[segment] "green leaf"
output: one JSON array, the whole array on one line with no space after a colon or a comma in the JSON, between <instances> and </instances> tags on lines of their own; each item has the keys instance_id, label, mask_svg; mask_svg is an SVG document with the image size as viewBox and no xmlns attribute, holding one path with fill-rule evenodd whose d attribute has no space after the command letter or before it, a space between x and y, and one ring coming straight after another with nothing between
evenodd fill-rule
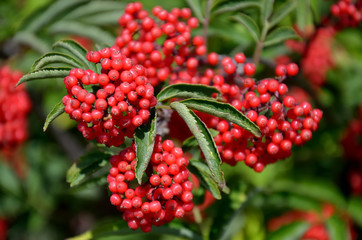
<instances>
[{"instance_id":1,"label":"green leaf","mask_svg":"<svg viewBox=\"0 0 362 240\"><path fill-rule=\"evenodd\" d=\"M329 239L332 240L346 240L351 239L351 237L349 233L349 230L348 225L345 220L341 219L339 216L335 215L334 215L328 219L326 223L326 226L328 231Z\"/></svg>"},{"instance_id":2,"label":"green leaf","mask_svg":"<svg viewBox=\"0 0 362 240\"><path fill-rule=\"evenodd\" d=\"M35 32L39 30L51 22L55 19L61 14L64 13L70 9L74 8L77 6L87 1L84 0L64 0L60 1L56 1L52 4L36 18L27 25L26 30L31 32Z\"/></svg>"},{"instance_id":3,"label":"green leaf","mask_svg":"<svg viewBox=\"0 0 362 240\"><path fill-rule=\"evenodd\" d=\"M310 224L306 222L294 222L288 225L284 226L273 232L267 236L267 240L299 240L307 230L310 226Z\"/></svg>"},{"instance_id":4,"label":"green leaf","mask_svg":"<svg viewBox=\"0 0 362 240\"><path fill-rule=\"evenodd\" d=\"M52 46L54 50L58 50L57 49L65 51L69 53L74 57L83 63L83 65L90 69L94 71L96 70L95 64L90 62L86 59L86 55L88 51L81 45L77 42L72 40L61 40L53 44L53 46Z\"/></svg>"},{"instance_id":5,"label":"green leaf","mask_svg":"<svg viewBox=\"0 0 362 240\"><path fill-rule=\"evenodd\" d=\"M213 94L221 94L221 92L214 87L212 87L200 84L186 84L180 83L182 84L176 84L168 86L161 90L159 94L157 95L157 99L159 102L167 100L173 98L211 98Z\"/></svg>"},{"instance_id":6,"label":"green leaf","mask_svg":"<svg viewBox=\"0 0 362 240\"><path fill-rule=\"evenodd\" d=\"M221 161L220 156L215 143L210 133L204 123L200 120L196 114L189 109L183 104L179 102L174 102L169 106L178 112L178 113L183 119L197 140L206 160L206 162L211 172L211 176L216 180L220 189L223 189L225 185L224 177L220 167Z\"/></svg>"},{"instance_id":7,"label":"green leaf","mask_svg":"<svg viewBox=\"0 0 362 240\"><path fill-rule=\"evenodd\" d=\"M300 30L301 29L305 29L305 28L307 25L312 16L311 15L311 11L312 11L311 7L310 0L305 0L303 1L297 1L297 7L298 11L296 11L296 22Z\"/></svg>"},{"instance_id":8,"label":"green leaf","mask_svg":"<svg viewBox=\"0 0 362 240\"><path fill-rule=\"evenodd\" d=\"M264 44L265 47L273 45L284 42L286 40L290 39L294 39L299 38L298 36L291 27L280 27L271 32L266 38Z\"/></svg>"},{"instance_id":9,"label":"green leaf","mask_svg":"<svg viewBox=\"0 0 362 240\"><path fill-rule=\"evenodd\" d=\"M96 26L114 25L117 26L118 24L118 20L120 16L120 11L118 10L114 11L107 12L94 14L93 16L89 16L79 19L80 23L81 22L89 25Z\"/></svg>"},{"instance_id":10,"label":"green leaf","mask_svg":"<svg viewBox=\"0 0 362 240\"><path fill-rule=\"evenodd\" d=\"M240 13L236 15L231 17L234 20L243 25L250 34L256 43L259 40L260 36L260 30L255 21L249 16L245 14Z\"/></svg>"},{"instance_id":11,"label":"green leaf","mask_svg":"<svg viewBox=\"0 0 362 240\"><path fill-rule=\"evenodd\" d=\"M188 169L195 175L200 179L201 183L207 188L216 199L221 199L221 194L217 184L213 178L212 179L210 170L206 164L202 162L194 160L190 160L189 163Z\"/></svg>"},{"instance_id":12,"label":"green leaf","mask_svg":"<svg viewBox=\"0 0 362 240\"><path fill-rule=\"evenodd\" d=\"M243 1L241 2L232 2L228 3L216 8L212 13L213 16L220 14L231 12L239 11L243 9L248 8L255 7L260 8L260 3L256 1Z\"/></svg>"},{"instance_id":13,"label":"green leaf","mask_svg":"<svg viewBox=\"0 0 362 240\"><path fill-rule=\"evenodd\" d=\"M354 221L356 223L361 227L362 227L362 198L360 197L353 197L349 199L347 211L349 215Z\"/></svg>"},{"instance_id":14,"label":"green leaf","mask_svg":"<svg viewBox=\"0 0 362 240\"><path fill-rule=\"evenodd\" d=\"M12 168L6 163L1 158L0 160L0 190L1 190L6 194L8 194L17 197L21 197L21 184L20 180L16 175L16 174Z\"/></svg>"},{"instance_id":15,"label":"green leaf","mask_svg":"<svg viewBox=\"0 0 362 240\"><path fill-rule=\"evenodd\" d=\"M197 147L199 146L197 141L195 137L193 136L190 137L183 141L182 148L187 149L194 148L192 147ZM209 130L211 135L213 138L217 136L220 133L217 130L210 128L207 129Z\"/></svg>"},{"instance_id":16,"label":"green leaf","mask_svg":"<svg viewBox=\"0 0 362 240\"><path fill-rule=\"evenodd\" d=\"M50 44L34 34L35 33L24 31L21 31L17 32L13 39L17 42L28 46L36 51L40 53L43 53L48 52L51 48Z\"/></svg>"},{"instance_id":17,"label":"green leaf","mask_svg":"<svg viewBox=\"0 0 362 240\"><path fill-rule=\"evenodd\" d=\"M268 20L272 13L273 12L274 0L263 0L261 4L261 20L262 24L265 24Z\"/></svg>"},{"instance_id":18,"label":"green leaf","mask_svg":"<svg viewBox=\"0 0 362 240\"><path fill-rule=\"evenodd\" d=\"M59 116L64 113L64 110L65 108L62 101L58 102L49 113L47 116L46 120L43 127L43 128L44 133L47 129L50 123L54 120Z\"/></svg>"},{"instance_id":19,"label":"green leaf","mask_svg":"<svg viewBox=\"0 0 362 240\"><path fill-rule=\"evenodd\" d=\"M269 186L272 191L284 191L293 193L312 198L318 200L322 202L329 202L335 205L340 209L344 209L346 205L346 202L343 196L340 192L337 187L329 182L317 180L305 180L294 181L287 179L283 180L279 180L274 182Z\"/></svg>"},{"instance_id":20,"label":"green leaf","mask_svg":"<svg viewBox=\"0 0 362 240\"><path fill-rule=\"evenodd\" d=\"M98 171L104 167L109 161L109 160L111 156L110 154L98 151L96 151L88 153L80 158L78 164L74 163L68 170L67 173L66 180L70 185L72 187L79 185L85 178Z\"/></svg>"},{"instance_id":21,"label":"green leaf","mask_svg":"<svg viewBox=\"0 0 362 240\"><path fill-rule=\"evenodd\" d=\"M194 99L192 98L181 101L184 104L189 108L195 110L209 114L226 120L236 124L241 127L258 137L262 136L260 130L256 124L251 121L244 115L230 104L210 100L202 99Z\"/></svg>"},{"instance_id":22,"label":"green leaf","mask_svg":"<svg viewBox=\"0 0 362 240\"><path fill-rule=\"evenodd\" d=\"M134 137L135 137L137 164L135 168L135 174L139 184L143 183L142 182L142 177L149 164L149 162L153 152L154 142L156 134L157 124L157 116L156 112L155 112L151 121L150 121L144 126L139 127L136 129Z\"/></svg>"},{"instance_id":23,"label":"green leaf","mask_svg":"<svg viewBox=\"0 0 362 240\"><path fill-rule=\"evenodd\" d=\"M290 0L288 1L287 1L274 12L270 19L270 28L274 27L277 24L284 18L290 14L296 7L297 6L297 2L294 0Z\"/></svg>"},{"instance_id":24,"label":"green leaf","mask_svg":"<svg viewBox=\"0 0 362 240\"><path fill-rule=\"evenodd\" d=\"M102 0L100 1L91 1L86 4L84 4L81 8L77 8L72 11L65 16L64 19L82 20L83 18L87 17L91 17L100 13L106 13L114 11L118 11L118 17L120 17L121 13L125 6L125 3L121 2L111 1L106 1Z\"/></svg>"},{"instance_id":25,"label":"green leaf","mask_svg":"<svg viewBox=\"0 0 362 240\"><path fill-rule=\"evenodd\" d=\"M38 70L46 66L53 64L61 64L65 65L64 67L80 68L84 68L85 66L71 56L63 53L57 52L50 52L45 54L34 62L32 68L31 66L31 71Z\"/></svg>"},{"instance_id":26,"label":"green leaf","mask_svg":"<svg viewBox=\"0 0 362 240\"><path fill-rule=\"evenodd\" d=\"M54 67L48 67L50 68L45 68L30 72L31 73L26 74L21 78L17 84L17 86L25 82L34 81L32 80L51 79L55 79L62 78L66 77L71 69L72 68L66 67L58 67L60 68Z\"/></svg>"},{"instance_id":27,"label":"green leaf","mask_svg":"<svg viewBox=\"0 0 362 240\"><path fill-rule=\"evenodd\" d=\"M74 21L64 21L58 22L52 25L50 29L50 33L53 34L64 33L77 35L87 37L99 43L113 44L115 40L115 37L108 32L101 29L101 28L94 26L89 25Z\"/></svg>"},{"instance_id":28,"label":"green leaf","mask_svg":"<svg viewBox=\"0 0 362 240\"><path fill-rule=\"evenodd\" d=\"M200 0L185 0L189 6L192 10L194 15L197 17L200 22L201 24L203 20L202 9L200 2Z\"/></svg>"}]
</instances>

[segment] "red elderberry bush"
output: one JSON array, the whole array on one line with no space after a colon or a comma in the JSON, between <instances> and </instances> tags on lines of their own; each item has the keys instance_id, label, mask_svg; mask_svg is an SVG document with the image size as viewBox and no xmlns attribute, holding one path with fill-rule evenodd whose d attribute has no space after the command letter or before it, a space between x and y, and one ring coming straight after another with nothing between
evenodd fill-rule
<instances>
[{"instance_id":1,"label":"red elderberry bush","mask_svg":"<svg viewBox=\"0 0 362 240\"><path fill-rule=\"evenodd\" d=\"M174 146L173 141L169 140L161 141L161 137L157 134L149 166L146 171L148 179L146 183L139 185L136 183L135 176L136 156L134 144L130 147L123 150L117 155L113 156L110 160L112 166L109 174L107 178L109 185L109 189L112 194L110 198L111 204L115 205L119 211L123 212L123 219L128 222L128 226L135 231L140 227L142 231L147 232L151 230L153 225L160 226L171 221L175 218L182 218L186 212L190 212L193 208L192 200L194 195L191 192L193 186L192 182L188 180L190 174L187 169L188 161L183 155L182 149Z\"/></svg>"},{"instance_id":2,"label":"red elderberry bush","mask_svg":"<svg viewBox=\"0 0 362 240\"><path fill-rule=\"evenodd\" d=\"M6 65L0 68L0 151L6 156L11 156L16 148L22 144L27 138L27 115L30 111L31 107L31 102L24 85L15 87L17 83L22 76L22 73L18 71L11 71L10 67Z\"/></svg>"},{"instance_id":3,"label":"red elderberry bush","mask_svg":"<svg viewBox=\"0 0 362 240\"><path fill-rule=\"evenodd\" d=\"M88 141L95 138L97 142L102 143L108 146L120 146L124 141L125 136L133 138L134 130L139 126L147 122L150 115L150 109L156 105L157 101L154 95L154 88L148 81L146 70L142 65L134 64L132 60L121 54L117 47L105 48L99 51L92 51L87 54L87 59L92 62L97 63L101 63L102 68L101 75L90 70L84 70L76 68L72 69L67 77L64 78L64 83L67 89L68 93L63 99L63 103L65 107L65 111L73 119L79 122L78 129ZM86 87L91 90L85 90Z\"/></svg>"}]
</instances>

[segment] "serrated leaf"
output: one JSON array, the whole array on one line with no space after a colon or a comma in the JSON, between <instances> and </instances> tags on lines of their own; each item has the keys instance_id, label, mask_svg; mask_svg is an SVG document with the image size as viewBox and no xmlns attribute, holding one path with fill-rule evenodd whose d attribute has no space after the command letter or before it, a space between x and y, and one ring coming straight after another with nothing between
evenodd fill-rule
<instances>
[{"instance_id":1,"label":"serrated leaf","mask_svg":"<svg viewBox=\"0 0 362 240\"><path fill-rule=\"evenodd\" d=\"M326 227L328 231L329 239L332 240L350 240L351 238L350 234L349 233L349 229L348 225L345 220L341 219L338 215L334 215L328 219L326 223Z\"/></svg>"},{"instance_id":2,"label":"serrated leaf","mask_svg":"<svg viewBox=\"0 0 362 240\"><path fill-rule=\"evenodd\" d=\"M260 36L260 30L258 26L254 20L249 16L245 14L240 13L232 17L232 19L243 25L250 34L256 43L259 40Z\"/></svg>"},{"instance_id":3,"label":"serrated leaf","mask_svg":"<svg viewBox=\"0 0 362 240\"><path fill-rule=\"evenodd\" d=\"M273 14L270 19L270 28L274 27L277 24L285 17L287 16L296 8L297 4L295 0L291 0L287 1L277 9L276 10Z\"/></svg>"},{"instance_id":4,"label":"serrated leaf","mask_svg":"<svg viewBox=\"0 0 362 240\"><path fill-rule=\"evenodd\" d=\"M62 101L58 102L49 113L47 116L46 120L43 127L43 128L44 133L47 129L50 123L54 120L59 116L64 113L64 110L65 108Z\"/></svg>"},{"instance_id":5,"label":"serrated leaf","mask_svg":"<svg viewBox=\"0 0 362 240\"><path fill-rule=\"evenodd\" d=\"M109 160L111 156L110 154L98 151L94 151L86 154L79 159L78 163L74 163L68 170L67 172L66 181L70 184L70 188L78 185L87 177L103 168L107 163Z\"/></svg>"},{"instance_id":6,"label":"serrated leaf","mask_svg":"<svg viewBox=\"0 0 362 240\"><path fill-rule=\"evenodd\" d=\"M135 168L135 175L140 185L142 182L142 177L148 165L153 152L154 142L156 134L157 126L157 114L158 113L154 112L152 120L147 124L136 129L134 137L135 137L137 164Z\"/></svg>"},{"instance_id":7,"label":"serrated leaf","mask_svg":"<svg viewBox=\"0 0 362 240\"><path fill-rule=\"evenodd\" d=\"M362 227L362 198L360 197L352 197L349 201L347 210L349 215L354 221L356 223L361 227Z\"/></svg>"},{"instance_id":8,"label":"serrated leaf","mask_svg":"<svg viewBox=\"0 0 362 240\"><path fill-rule=\"evenodd\" d=\"M36 18L27 25L26 30L31 32L35 32L37 31L51 22L61 14L66 12L69 9L75 8L75 6L79 5L87 1L85 0L63 0L61 1L56 1L52 4Z\"/></svg>"},{"instance_id":9,"label":"serrated leaf","mask_svg":"<svg viewBox=\"0 0 362 240\"><path fill-rule=\"evenodd\" d=\"M90 62L86 59L87 50L81 45L77 42L72 40L61 40L53 44L53 49L55 50L59 49L60 50L64 50L69 53L78 60L83 63L83 65L90 69L94 71L96 70L95 64Z\"/></svg>"},{"instance_id":10,"label":"serrated leaf","mask_svg":"<svg viewBox=\"0 0 362 240\"><path fill-rule=\"evenodd\" d=\"M17 86L25 82L33 81L34 80L55 79L62 78L66 77L71 69L72 68L66 67L58 67L60 68L54 67L48 67L50 68L45 68L37 70L34 71L24 75L19 81L16 86Z\"/></svg>"},{"instance_id":11,"label":"serrated leaf","mask_svg":"<svg viewBox=\"0 0 362 240\"><path fill-rule=\"evenodd\" d=\"M89 3L85 4L80 8L77 8L72 11L65 16L64 19L82 19L85 17L91 17L94 15L98 15L96 14L112 11L118 11L119 18L121 13L125 6L125 4L121 2L111 1L106 1L102 0L100 1L90 1Z\"/></svg>"},{"instance_id":12,"label":"serrated leaf","mask_svg":"<svg viewBox=\"0 0 362 240\"><path fill-rule=\"evenodd\" d=\"M44 53L50 50L51 48L50 44L37 36L34 33L25 31L20 31L16 33L13 39L17 42L28 46L38 52L43 54Z\"/></svg>"},{"instance_id":13,"label":"serrated leaf","mask_svg":"<svg viewBox=\"0 0 362 240\"><path fill-rule=\"evenodd\" d=\"M210 170L206 164L202 162L194 160L190 160L189 163L188 168L191 172L192 173L200 179L201 183L207 188L216 199L221 199L221 195L220 191L216 182L211 176L211 174Z\"/></svg>"},{"instance_id":14,"label":"serrated leaf","mask_svg":"<svg viewBox=\"0 0 362 240\"><path fill-rule=\"evenodd\" d=\"M189 108L195 110L209 114L226 120L236 124L241 127L255 135L256 137L260 137L261 133L259 128L256 124L251 121L243 114L231 105L226 103L223 103L211 100L201 99L194 99L193 98L180 101L184 104Z\"/></svg>"},{"instance_id":15,"label":"serrated leaf","mask_svg":"<svg viewBox=\"0 0 362 240\"><path fill-rule=\"evenodd\" d=\"M243 1L241 2L234 2L228 3L216 8L217 9L212 12L212 15L216 15L224 13L238 11L246 8L257 7L259 8L260 7L260 3L256 1Z\"/></svg>"},{"instance_id":16,"label":"serrated leaf","mask_svg":"<svg viewBox=\"0 0 362 240\"><path fill-rule=\"evenodd\" d=\"M220 167L221 159L215 143L212 137L205 124L200 120L196 114L186 107L183 103L178 102L174 102L169 105L183 118L183 119L197 140L199 144L200 148L203 153L205 157L206 162L211 172L211 176L216 180L220 189L223 189L225 185L224 177Z\"/></svg>"},{"instance_id":17,"label":"serrated leaf","mask_svg":"<svg viewBox=\"0 0 362 240\"><path fill-rule=\"evenodd\" d=\"M219 90L214 87L212 87L200 84L184 84L180 83L182 84L176 84L168 86L161 90L159 94L157 96L157 100L160 102L173 98L211 98L212 95L216 93L217 94L222 94Z\"/></svg>"},{"instance_id":18,"label":"serrated leaf","mask_svg":"<svg viewBox=\"0 0 362 240\"><path fill-rule=\"evenodd\" d=\"M286 40L290 39L294 39L299 38L292 28L288 27L280 27L271 32L266 38L264 44L265 47L273 45L284 42Z\"/></svg>"},{"instance_id":19,"label":"serrated leaf","mask_svg":"<svg viewBox=\"0 0 362 240\"><path fill-rule=\"evenodd\" d=\"M274 0L263 0L261 4L261 20L262 24L265 24L268 20L272 13L273 12Z\"/></svg>"},{"instance_id":20,"label":"serrated leaf","mask_svg":"<svg viewBox=\"0 0 362 240\"><path fill-rule=\"evenodd\" d=\"M200 2L200 0L185 0L189 6L192 10L194 15L195 15L201 23L203 20L202 10Z\"/></svg>"},{"instance_id":21,"label":"serrated leaf","mask_svg":"<svg viewBox=\"0 0 362 240\"><path fill-rule=\"evenodd\" d=\"M345 208L346 202L343 196L336 187L336 186L328 182L317 180L299 180L298 182L286 179L284 180L279 180L274 182L269 188L273 191L284 191L293 193L297 194L324 202L329 202L333 204L337 207L341 209Z\"/></svg>"},{"instance_id":22,"label":"serrated leaf","mask_svg":"<svg viewBox=\"0 0 362 240\"><path fill-rule=\"evenodd\" d=\"M293 222L293 223L281 227L267 236L267 240L299 240L307 230L310 226L310 224L306 222Z\"/></svg>"},{"instance_id":23,"label":"serrated leaf","mask_svg":"<svg viewBox=\"0 0 362 240\"><path fill-rule=\"evenodd\" d=\"M49 31L52 34L64 33L77 35L87 37L99 43L113 44L115 41L115 37L108 32L101 29L101 28L94 26L89 25L74 21L64 21L58 22L52 25Z\"/></svg>"},{"instance_id":24,"label":"serrated leaf","mask_svg":"<svg viewBox=\"0 0 362 240\"><path fill-rule=\"evenodd\" d=\"M61 64L65 65L64 67L80 68L84 68L85 66L71 56L63 53L57 52L50 52L45 54L34 62L32 68L31 66L31 71L38 70L52 64Z\"/></svg>"},{"instance_id":25,"label":"serrated leaf","mask_svg":"<svg viewBox=\"0 0 362 240\"><path fill-rule=\"evenodd\" d=\"M194 147L198 147L199 146L197 141L195 137L193 136L190 137L183 141L182 148L189 149ZM207 129L209 130L212 137L216 137L219 133L217 130L210 128Z\"/></svg>"}]
</instances>

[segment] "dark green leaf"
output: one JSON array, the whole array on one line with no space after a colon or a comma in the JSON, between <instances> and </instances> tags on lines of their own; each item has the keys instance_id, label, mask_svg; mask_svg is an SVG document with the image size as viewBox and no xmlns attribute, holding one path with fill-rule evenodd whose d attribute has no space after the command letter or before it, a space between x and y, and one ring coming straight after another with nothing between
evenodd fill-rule
<instances>
[{"instance_id":1,"label":"dark green leaf","mask_svg":"<svg viewBox=\"0 0 362 240\"><path fill-rule=\"evenodd\" d=\"M153 152L154 142L156 134L157 124L156 125L157 119L157 115L155 112L152 119L147 125L143 126L137 128L134 135L135 139L136 148L137 164L135 170L135 174L139 184L141 184L142 178L143 175L149 163L151 156Z\"/></svg>"},{"instance_id":2,"label":"dark green leaf","mask_svg":"<svg viewBox=\"0 0 362 240\"><path fill-rule=\"evenodd\" d=\"M200 22L204 21L203 20L202 12L202 8L200 2L200 0L185 0L189 6L192 10L194 15L197 17Z\"/></svg>"},{"instance_id":3,"label":"dark green leaf","mask_svg":"<svg viewBox=\"0 0 362 240\"><path fill-rule=\"evenodd\" d=\"M166 87L157 95L157 99L159 102L167 100L173 98L211 98L212 95L216 93L216 94L220 94L222 93L218 90L216 88L200 84L175 84Z\"/></svg>"},{"instance_id":4,"label":"dark green leaf","mask_svg":"<svg viewBox=\"0 0 362 240\"><path fill-rule=\"evenodd\" d=\"M220 156L215 143L210 133L204 123L200 120L196 114L189 109L183 104L179 102L173 102L170 106L178 112L178 113L185 122L197 140L206 160L206 162L211 172L212 177L216 180L220 189L223 189L225 185L225 182L223 174L220 168L221 161Z\"/></svg>"},{"instance_id":5,"label":"dark green leaf","mask_svg":"<svg viewBox=\"0 0 362 240\"><path fill-rule=\"evenodd\" d=\"M336 187L336 186L328 182L315 180L299 180L298 182L285 179L287 180L281 180L273 182L270 186L271 191L284 191L293 193L308 197L322 201L329 202L337 206L338 208L343 209L346 205L345 200L342 195Z\"/></svg>"},{"instance_id":6,"label":"dark green leaf","mask_svg":"<svg viewBox=\"0 0 362 240\"><path fill-rule=\"evenodd\" d=\"M98 27L80 23L81 22L69 21L60 21L62 22L58 22L51 26L50 31L50 33L55 34L62 33L73 34L82 36L87 37L99 43L113 44L115 40L115 37L106 31L105 31Z\"/></svg>"},{"instance_id":7,"label":"dark green leaf","mask_svg":"<svg viewBox=\"0 0 362 240\"><path fill-rule=\"evenodd\" d=\"M47 116L46 120L43 127L43 129L44 133L47 129L50 123L54 120L59 116L64 113L64 109L65 109L64 105L62 101L58 102L49 113Z\"/></svg>"},{"instance_id":8,"label":"dark green leaf","mask_svg":"<svg viewBox=\"0 0 362 240\"><path fill-rule=\"evenodd\" d=\"M221 199L221 194L217 184L213 178L212 179L210 170L206 164L202 162L194 160L190 160L188 168L192 173L198 177L198 178L202 183L211 193L216 199Z\"/></svg>"},{"instance_id":9,"label":"dark green leaf","mask_svg":"<svg viewBox=\"0 0 362 240\"><path fill-rule=\"evenodd\" d=\"M16 175L16 174L12 168L6 163L1 158L0 161L0 190L1 190L7 194L14 195L12 196L20 197L21 193L21 184L20 180Z\"/></svg>"},{"instance_id":10,"label":"dark green leaf","mask_svg":"<svg viewBox=\"0 0 362 240\"><path fill-rule=\"evenodd\" d=\"M266 38L264 44L265 47L273 45L284 42L286 40L290 39L294 39L298 38L298 36L291 27L280 27L270 33Z\"/></svg>"},{"instance_id":11,"label":"dark green leaf","mask_svg":"<svg viewBox=\"0 0 362 240\"><path fill-rule=\"evenodd\" d=\"M71 68L67 67L58 67L60 68L52 67L48 67L50 68L45 68L34 71L24 75L19 81L17 84L17 86L25 82L36 80L47 79L54 79L63 78L67 76L68 75Z\"/></svg>"},{"instance_id":12,"label":"dark green leaf","mask_svg":"<svg viewBox=\"0 0 362 240\"><path fill-rule=\"evenodd\" d=\"M216 8L212 13L212 15L216 15L229 12L233 12L241 10L246 8L255 7L260 7L260 3L256 1L244 1L240 2L232 2L222 5L221 6Z\"/></svg>"},{"instance_id":13,"label":"dark green leaf","mask_svg":"<svg viewBox=\"0 0 362 240\"><path fill-rule=\"evenodd\" d=\"M118 11L119 18L120 16L125 5L126 4L122 2L110 1L106 1L103 0L99 1L91 1L86 4L84 4L81 8L77 8L72 11L63 18L66 19L70 19L81 20L86 17L91 17L100 13L106 13L114 11Z\"/></svg>"},{"instance_id":14,"label":"dark green leaf","mask_svg":"<svg viewBox=\"0 0 362 240\"><path fill-rule=\"evenodd\" d=\"M344 240L351 239L351 237L349 233L349 230L348 225L345 220L341 219L339 216L335 215L334 215L328 219L326 223L326 226L328 231L329 239L332 240Z\"/></svg>"},{"instance_id":15,"label":"dark green leaf","mask_svg":"<svg viewBox=\"0 0 362 240\"><path fill-rule=\"evenodd\" d=\"M76 1L68 0L64 0L62 1L56 1L52 4L36 18L26 27L26 30L31 32L35 32L39 30L51 22L55 19L61 14L64 13L70 9L74 8L77 6L87 1L83 0L74 0Z\"/></svg>"},{"instance_id":16,"label":"dark green leaf","mask_svg":"<svg viewBox=\"0 0 362 240\"><path fill-rule=\"evenodd\" d=\"M362 198L360 197L352 197L349 201L347 210L349 215L361 228L362 226Z\"/></svg>"},{"instance_id":17,"label":"dark green leaf","mask_svg":"<svg viewBox=\"0 0 362 240\"><path fill-rule=\"evenodd\" d=\"M195 137L193 136L190 137L185 140L184 141L182 145L183 148L188 149L195 147L198 147L199 146L197 141ZM216 130L211 128L207 129L209 130L212 137L215 137L220 133Z\"/></svg>"},{"instance_id":18,"label":"dark green leaf","mask_svg":"<svg viewBox=\"0 0 362 240\"><path fill-rule=\"evenodd\" d=\"M275 0L263 0L261 4L261 20L262 24L266 24L266 23L271 15L273 11L274 1Z\"/></svg>"},{"instance_id":19,"label":"dark green leaf","mask_svg":"<svg viewBox=\"0 0 362 240\"><path fill-rule=\"evenodd\" d=\"M15 41L28 46L33 49L42 54L46 52L50 51L51 47L50 44L34 34L35 33L24 31L18 31L14 37L14 39Z\"/></svg>"},{"instance_id":20,"label":"dark green leaf","mask_svg":"<svg viewBox=\"0 0 362 240\"><path fill-rule=\"evenodd\" d=\"M260 30L255 21L249 16L245 14L240 13L232 17L232 19L238 22L243 25L250 34L256 43L259 40L260 36Z\"/></svg>"},{"instance_id":21,"label":"dark green leaf","mask_svg":"<svg viewBox=\"0 0 362 240\"><path fill-rule=\"evenodd\" d=\"M110 154L98 151L96 151L88 153L80 158L78 164L75 163L68 169L66 179L72 188L73 187L78 185L87 177L103 168L109 161L109 160L111 156Z\"/></svg>"},{"instance_id":22,"label":"dark green leaf","mask_svg":"<svg viewBox=\"0 0 362 240\"><path fill-rule=\"evenodd\" d=\"M290 224L285 226L280 227L279 229L273 232L267 236L267 240L299 240L307 230L310 226L310 224L306 222L294 222Z\"/></svg>"},{"instance_id":23,"label":"dark green leaf","mask_svg":"<svg viewBox=\"0 0 362 240\"><path fill-rule=\"evenodd\" d=\"M81 45L77 42L72 40L61 40L53 44L53 49L57 50L57 49L66 51L81 62L83 63L83 65L90 69L94 71L96 70L95 65L95 64L90 62L86 59L86 55L88 51Z\"/></svg>"},{"instance_id":24,"label":"dark green leaf","mask_svg":"<svg viewBox=\"0 0 362 240\"><path fill-rule=\"evenodd\" d=\"M296 8L297 4L295 0L290 0L288 1L287 1L275 11L271 17L270 22L270 28L274 27L277 24L285 17L287 16Z\"/></svg>"},{"instance_id":25,"label":"dark green leaf","mask_svg":"<svg viewBox=\"0 0 362 240\"><path fill-rule=\"evenodd\" d=\"M249 131L256 136L260 138L261 134L257 125L251 121L244 115L239 111L229 104L219 102L211 100L201 99L187 99L180 102L184 103L188 108L209 114L229 121L236 124L241 127Z\"/></svg>"},{"instance_id":26,"label":"dark green leaf","mask_svg":"<svg viewBox=\"0 0 362 240\"><path fill-rule=\"evenodd\" d=\"M63 53L55 52L50 52L45 54L41 57L35 61L31 69L31 71L38 70L42 68L51 64L60 64L65 65L64 67L80 68L84 68L85 66L71 56Z\"/></svg>"}]
</instances>

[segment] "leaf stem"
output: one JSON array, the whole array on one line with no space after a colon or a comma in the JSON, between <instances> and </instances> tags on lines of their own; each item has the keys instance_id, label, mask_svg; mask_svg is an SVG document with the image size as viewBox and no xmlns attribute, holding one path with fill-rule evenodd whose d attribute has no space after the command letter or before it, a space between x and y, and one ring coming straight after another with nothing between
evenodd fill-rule
<instances>
[{"instance_id":1,"label":"leaf stem","mask_svg":"<svg viewBox=\"0 0 362 240\"><path fill-rule=\"evenodd\" d=\"M210 11L212 4L213 0L208 0L206 5L205 14L205 18L203 20L203 35L205 43L206 48L207 47L208 39L208 31L210 16Z\"/></svg>"},{"instance_id":2,"label":"leaf stem","mask_svg":"<svg viewBox=\"0 0 362 240\"><path fill-rule=\"evenodd\" d=\"M264 46L264 42L267 35L267 33L269 29L269 22L267 21L265 21L263 27L259 41L257 42L253 57L253 61L256 66L258 65L260 60L262 51Z\"/></svg>"}]
</instances>

